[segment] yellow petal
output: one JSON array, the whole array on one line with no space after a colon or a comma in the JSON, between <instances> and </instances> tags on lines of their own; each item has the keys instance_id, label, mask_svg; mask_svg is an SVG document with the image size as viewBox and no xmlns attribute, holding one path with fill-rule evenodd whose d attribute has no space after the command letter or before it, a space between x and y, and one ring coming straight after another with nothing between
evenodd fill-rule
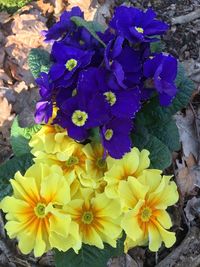
<instances>
[{"instance_id":1,"label":"yellow petal","mask_svg":"<svg viewBox=\"0 0 200 267\"><path fill-rule=\"evenodd\" d=\"M130 238L134 241L140 240L144 233L143 232L139 225L137 215L140 209L144 203L144 201L139 201L134 209L125 213L124 217L122 220L121 225L124 230L129 238Z\"/></svg>"},{"instance_id":2,"label":"yellow petal","mask_svg":"<svg viewBox=\"0 0 200 267\"><path fill-rule=\"evenodd\" d=\"M155 222L154 223L156 224L156 228L157 227L161 237L166 247L169 248L173 246L176 241L176 237L174 232L171 232L164 229L159 223Z\"/></svg>"},{"instance_id":3,"label":"yellow petal","mask_svg":"<svg viewBox=\"0 0 200 267\"><path fill-rule=\"evenodd\" d=\"M107 217L116 218L120 216L122 211L121 210L120 200L119 199L115 199L113 200L106 197L105 193L101 194L100 194L95 198L94 198L92 202L92 206L95 211L96 212L98 217Z\"/></svg>"},{"instance_id":4,"label":"yellow petal","mask_svg":"<svg viewBox=\"0 0 200 267\"><path fill-rule=\"evenodd\" d=\"M144 170L142 173L138 178L138 179L142 184L150 186L149 187L149 189L148 194L156 190L157 188L160 184L162 178L161 175L162 171L155 169L146 169L148 170Z\"/></svg>"},{"instance_id":5,"label":"yellow petal","mask_svg":"<svg viewBox=\"0 0 200 267\"><path fill-rule=\"evenodd\" d=\"M49 220L50 224L50 229L52 232L56 232L56 233L65 237L67 237L69 233L69 228L71 221L71 217L69 215L61 214L57 211L54 209L53 213Z\"/></svg>"},{"instance_id":6,"label":"yellow petal","mask_svg":"<svg viewBox=\"0 0 200 267\"><path fill-rule=\"evenodd\" d=\"M125 204L125 207L132 208L134 208L138 200L136 198L133 193L129 184L129 182L125 181L121 181L119 185L119 193L121 200L123 200Z\"/></svg>"},{"instance_id":7,"label":"yellow petal","mask_svg":"<svg viewBox=\"0 0 200 267\"><path fill-rule=\"evenodd\" d=\"M150 160L149 158L150 152L147 150L143 149L140 153L138 150L139 154L139 164L137 169L135 173L135 177L138 177L142 172L144 170L148 168L150 164Z\"/></svg>"},{"instance_id":8,"label":"yellow petal","mask_svg":"<svg viewBox=\"0 0 200 267\"><path fill-rule=\"evenodd\" d=\"M160 248L162 241L161 235L160 234L157 228L154 224L149 222L148 224L148 228L149 242L149 249L154 252L158 251L159 247Z\"/></svg>"},{"instance_id":9,"label":"yellow petal","mask_svg":"<svg viewBox=\"0 0 200 267\"><path fill-rule=\"evenodd\" d=\"M156 219L161 225L162 226L166 229L168 229L172 227L172 222L170 217L168 213L166 212L168 211L162 210L157 210L154 213L154 217L155 215Z\"/></svg>"},{"instance_id":10,"label":"yellow petal","mask_svg":"<svg viewBox=\"0 0 200 267\"><path fill-rule=\"evenodd\" d=\"M35 245L35 236L30 234L25 233L21 233L19 236L18 246L20 250L23 254L29 254L33 249Z\"/></svg>"},{"instance_id":11,"label":"yellow petal","mask_svg":"<svg viewBox=\"0 0 200 267\"><path fill-rule=\"evenodd\" d=\"M138 181L139 180L133 177L129 177L128 180L128 185L129 185L133 195L137 200L144 200L147 193L149 189L149 186L148 185L144 185Z\"/></svg>"},{"instance_id":12,"label":"yellow petal","mask_svg":"<svg viewBox=\"0 0 200 267\"><path fill-rule=\"evenodd\" d=\"M83 233L83 242L86 244L92 245L97 247L101 249L105 248L104 247L103 243L99 235L91 225L89 225L88 228L88 230L85 230Z\"/></svg>"}]
</instances>

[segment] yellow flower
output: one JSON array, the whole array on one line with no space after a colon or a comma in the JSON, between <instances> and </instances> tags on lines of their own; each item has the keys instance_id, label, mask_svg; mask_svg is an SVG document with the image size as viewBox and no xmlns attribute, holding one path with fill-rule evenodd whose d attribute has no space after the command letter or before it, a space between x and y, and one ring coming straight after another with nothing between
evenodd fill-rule
<instances>
[{"instance_id":1,"label":"yellow flower","mask_svg":"<svg viewBox=\"0 0 200 267\"><path fill-rule=\"evenodd\" d=\"M50 154L54 154L63 152L63 151L71 153L71 149L72 151L75 144L76 144L74 140L69 137L68 136L66 130L65 130L60 127L56 125L50 125L46 124L48 125L43 125L41 129L35 134L32 137L29 143L30 147L32 147L31 153L36 157L42 152L45 153Z\"/></svg>"},{"instance_id":2,"label":"yellow flower","mask_svg":"<svg viewBox=\"0 0 200 267\"><path fill-rule=\"evenodd\" d=\"M108 170L105 174L104 178L107 183L107 185L105 189L105 191L108 197L113 198L117 198L119 193L118 191L119 185L124 179L126 182L129 176L135 177L139 177L142 173L144 169L148 168L150 164L149 155L149 151L145 150L140 151L136 148L134 147L131 151L131 152L126 154L122 159L118 160L114 159L110 157L107 158Z\"/></svg>"},{"instance_id":3,"label":"yellow flower","mask_svg":"<svg viewBox=\"0 0 200 267\"><path fill-rule=\"evenodd\" d=\"M90 189L85 189L82 191L83 199L79 198L73 200L65 206L64 210L72 216L73 221L79 225L79 230L81 238L83 243L95 246L102 249L104 248L104 242L109 244L114 247L116 247L116 241L119 237L122 231L120 224L120 217L121 213L120 202L118 199L114 200L108 199L104 193L94 196L94 191Z\"/></svg>"},{"instance_id":4,"label":"yellow flower","mask_svg":"<svg viewBox=\"0 0 200 267\"><path fill-rule=\"evenodd\" d=\"M8 221L5 226L5 227L10 238L17 238L19 241L19 247L23 254L28 254L33 250L36 257L40 256L53 247L65 251L72 247L76 251L81 248L80 236L79 236L77 224L72 221L70 215L64 213L62 208L70 201L70 188L64 176L61 168L57 166L50 166L42 164L35 164L27 170L24 176L17 172L14 179L11 179L11 183L14 192L12 196L8 196L3 199L1 203L1 207L4 212L7 213L6 218Z\"/></svg>"},{"instance_id":5,"label":"yellow flower","mask_svg":"<svg viewBox=\"0 0 200 267\"><path fill-rule=\"evenodd\" d=\"M178 198L177 186L174 182L170 182L171 176L164 176L162 177L159 170L145 170L141 176L137 179L133 177L129 177L127 182L123 181L119 185L120 197L124 200L125 206L130 209L125 214L122 220L121 226L125 231L127 235L126 246L145 244L149 239L149 249L152 251L157 251L161 245L162 240L167 248L171 247L176 241L175 233L167 231L172 225L171 219L166 210L168 206L170 206L177 202Z\"/></svg>"},{"instance_id":6,"label":"yellow flower","mask_svg":"<svg viewBox=\"0 0 200 267\"><path fill-rule=\"evenodd\" d=\"M102 145L100 144L89 143L84 146L82 150L85 155L86 155L85 168L85 172L83 172L80 176L80 180L82 185L86 187L98 188L100 183L103 181L103 177L105 172L107 169L107 165L106 161L103 156L104 156L104 150Z\"/></svg>"}]
</instances>

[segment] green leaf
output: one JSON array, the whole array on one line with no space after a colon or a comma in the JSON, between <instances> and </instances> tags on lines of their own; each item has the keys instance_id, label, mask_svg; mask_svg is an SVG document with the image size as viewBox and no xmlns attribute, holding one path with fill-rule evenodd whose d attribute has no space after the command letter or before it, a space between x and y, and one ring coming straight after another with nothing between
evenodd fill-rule
<instances>
[{"instance_id":1,"label":"green leaf","mask_svg":"<svg viewBox=\"0 0 200 267\"><path fill-rule=\"evenodd\" d=\"M33 49L32 48L28 56L28 61L29 67L34 77L34 78L38 78L41 72L46 72L46 74L49 70L51 65L50 56L48 52L42 49L36 48Z\"/></svg>"},{"instance_id":2,"label":"green leaf","mask_svg":"<svg viewBox=\"0 0 200 267\"><path fill-rule=\"evenodd\" d=\"M151 54L152 53L160 53L165 49L165 45L162 41L158 40L160 41L150 43Z\"/></svg>"},{"instance_id":3,"label":"green leaf","mask_svg":"<svg viewBox=\"0 0 200 267\"><path fill-rule=\"evenodd\" d=\"M30 153L29 141L32 135L38 131L41 127L40 125L35 125L31 127L23 128L20 127L18 121L18 117L16 117L12 125L11 130L11 143L13 151L15 155L15 156L19 156Z\"/></svg>"},{"instance_id":4,"label":"green leaf","mask_svg":"<svg viewBox=\"0 0 200 267\"><path fill-rule=\"evenodd\" d=\"M144 130L146 128L142 128L143 130L134 134L133 135L132 137L134 146L138 147L140 150L145 149L149 150L150 154L151 168L155 168L163 170L170 166L172 161L171 157L171 153L167 146L160 140L155 136L151 135L153 134L148 133L148 129Z\"/></svg>"},{"instance_id":5,"label":"green leaf","mask_svg":"<svg viewBox=\"0 0 200 267\"><path fill-rule=\"evenodd\" d=\"M79 27L83 27L88 30L93 37L97 40L105 47L106 47L105 43L102 41L96 33L97 32L104 32L104 30L103 26L98 23L94 21L86 21L80 17L76 16L72 16L74 17L71 17L71 20Z\"/></svg>"},{"instance_id":6,"label":"green leaf","mask_svg":"<svg viewBox=\"0 0 200 267\"><path fill-rule=\"evenodd\" d=\"M70 249L70 250L64 253L65 252L60 252L57 250L55 250L55 259L56 267L106 267L107 265L108 260L112 257L118 256L123 254L124 248L124 236L122 239L118 240L117 247L118 248L114 248L107 244L103 244L106 246L105 247L104 249L100 249L94 246L90 246L84 244L78 254L75 253L74 250Z\"/></svg>"},{"instance_id":7,"label":"green leaf","mask_svg":"<svg viewBox=\"0 0 200 267\"><path fill-rule=\"evenodd\" d=\"M179 150L180 148L179 134L178 129L174 120L171 117L171 120L166 123L166 122L158 124L153 124L151 128L149 128L149 132L156 137L166 145L172 152L175 151Z\"/></svg>"},{"instance_id":8,"label":"green leaf","mask_svg":"<svg viewBox=\"0 0 200 267\"><path fill-rule=\"evenodd\" d=\"M24 154L23 156L19 157L14 157L8 160L2 164L0 166L0 199L9 194L13 191L12 190L9 180L9 179L14 178L15 173L19 170L22 174L23 175L28 168L33 164L32 155L30 154Z\"/></svg>"}]
</instances>

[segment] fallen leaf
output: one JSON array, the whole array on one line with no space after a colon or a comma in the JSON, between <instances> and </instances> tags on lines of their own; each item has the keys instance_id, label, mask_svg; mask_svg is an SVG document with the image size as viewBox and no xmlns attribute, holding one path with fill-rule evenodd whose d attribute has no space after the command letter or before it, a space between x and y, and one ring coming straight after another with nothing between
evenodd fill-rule
<instances>
[{"instance_id":1,"label":"fallen leaf","mask_svg":"<svg viewBox=\"0 0 200 267\"><path fill-rule=\"evenodd\" d=\"M176 163L178 168L176 171L176 180L177 184L182 196L184 197L192 194L196 194L196 192L194 192L195 187L199 184L200 186L200 170L198 166L195 164L197 164L196 160L192 154L191 154L187 157L189 158L182 158L182 162L181 163L176 160Z\"/></svg>"},{"instance_id":2,"label":"fallen leaf","mask_svg":"<svg viewBox=\"0 0 200 267\"><path fill-rule=\"evenodd\" d=\"M194 219L199 217L200 215L200 198L193 197L192 199L188 201L186 206L184 210L187 218L189 222L192 222Z\"/></svg>"},{"instance_id":3,"label":"fallen leaf","mask_svg":"<svg viewBox=\"0 0 200 267\"><path fill-rule=\"evenodd\" d=\"M0 126L2 127L5 121L9 120L11 113L12 106L10 105L5 97L0 97Z\"/></svg>"},{"instance_id":4,"label":"fallen leaf","mask_svg":"<svg viewBox=\"0 0 200 267\"><path fill-rule=\"evenodd\" d=\"M97 1L95 0L91 1L93 0L69 0L69 4L67 8L67 10L71 10L72 7L79 6L80 8L84 13L84 15L85 19L90 21L93 20L95 14L98 6L99 6Z\"/></svg>"},{"instance_id":5,"label":"fallen leaf","mask_svg":"<svg viewBox=\"0 0 200 267\"><path fill-rule=\"evenodd\" d=\"M193 120L195 119L192 110L188 109L186 110L186 114L185 116L181 113L176 114L175 117L177 126L179 131L180 138L181 144L182 142L183 153L185 157L187 157L192 153L197 160L198 156L198 152L199 153L198 149L198 145L199 145L197 136L195 131L194 124L195 121Z\"/></svg>"},{"instance_id":6,"label":"fallen leaf","mask_svg":"<svg viewBox=\"0 0 200 267\"><path fill-rule=\"evenodd\" d=\"M39 0L36 2L31 3L34 5L37 5L37 9L38 7L46 17L47 14L50 14L54 12L54 7L51 3L50 4L48 0L48 2L44 2L43 0Z\"/></svg>"}]
</instances>

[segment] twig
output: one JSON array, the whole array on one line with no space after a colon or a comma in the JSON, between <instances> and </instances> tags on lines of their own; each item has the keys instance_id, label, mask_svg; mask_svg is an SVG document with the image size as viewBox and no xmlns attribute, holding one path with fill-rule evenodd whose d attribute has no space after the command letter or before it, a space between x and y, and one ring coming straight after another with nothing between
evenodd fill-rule
<instances>
[{"instance_id":1,"label":"twig","mask_svg":"<svg viewBox=\"0 0 200 267\"><path fill-rule=\"evenodd\" d=\"M178 24L182 24L187 23L199 18L200 16L200 9L198 9L188 14L176 17L171 19L172 26L173 25Z\"/></svg>"}]
</instances>

